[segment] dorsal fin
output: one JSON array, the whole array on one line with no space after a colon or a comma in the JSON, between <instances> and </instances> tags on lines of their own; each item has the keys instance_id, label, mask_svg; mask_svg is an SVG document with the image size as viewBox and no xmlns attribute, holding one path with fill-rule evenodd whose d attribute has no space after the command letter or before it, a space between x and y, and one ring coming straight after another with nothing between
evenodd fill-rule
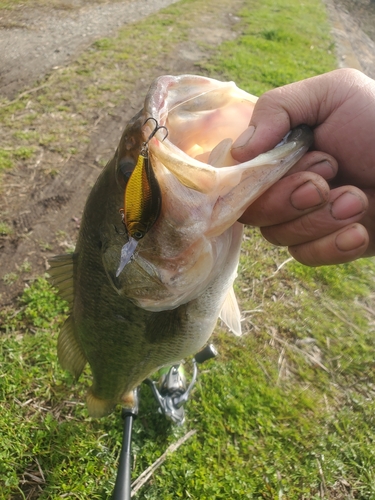
<instances>
[{"instance_id":1,"label":"dorsal fin","mask_svg":"<svg viewBox=\"0 0 375 500\"><path fill-rule=\"evenodd\" d=\"M53 286L57 287L60 297L68 302L70 308L72 308L74 293L73 277L74 265L77 255L78 254L65 254L53 257L49 260L50 268L47 272L51 275L49 281Z\"/></svg>"},{"instance_id":2,"label":"dorsal fin","mask_svg":"<svg viewBox=\"0 0 375 500\"><path fill-rule=\"evenodd\" d=\"M227 294L223 305L220 313L220 317L222 320L235 335L239 336L242 334L241 323L241 315L240 311L234 291L233 286L231 286Z\"/></svg>"}]
</instances>

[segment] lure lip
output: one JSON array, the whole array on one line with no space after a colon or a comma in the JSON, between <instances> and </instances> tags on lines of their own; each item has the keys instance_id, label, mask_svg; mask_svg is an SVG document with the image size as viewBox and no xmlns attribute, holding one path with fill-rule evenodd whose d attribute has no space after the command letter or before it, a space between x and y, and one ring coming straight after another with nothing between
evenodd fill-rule
<instances>
[{"instance_id":1,"label":"lure lip","mask_svg":"<svg viewBox=\"0 0 375 500\"><path fill-rule=\"evenodd\" d=\"M129 263L133 256L135 250L138 244L137 240L130 236L128 242L125 243L122 248L121 251L120 263L116 272L116 278L118 278L121 273L126 265Z\"/></svg>"}]
</instances>

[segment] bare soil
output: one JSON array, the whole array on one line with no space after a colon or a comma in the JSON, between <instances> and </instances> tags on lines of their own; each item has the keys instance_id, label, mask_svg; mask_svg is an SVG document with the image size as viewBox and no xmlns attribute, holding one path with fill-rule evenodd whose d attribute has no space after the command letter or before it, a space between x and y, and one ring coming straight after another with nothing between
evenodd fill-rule
<instances>
[{"instance_id":1,"label":"bare soil","mask_svg":"<svg viewBox=\"0 0 375 500\"><path fill-rule=\"evenodd\" d=\"M119 2L87 2L83 0L67 0L56 2L51 10L51 4L44 4L33 6L22 5L17 9L0 13L0 93L10 98L15 97L20 90L30 88L30 83L40 79L54 68L67 64L81 52L88 48L96 39L114 34L116 30L126 25L140 20L178 0L157 0L152 2L139 0L127 0Z\"/></svg>"},{"instance_id":2,"label":"bare soil","mask_svg":"<svg viewBox=\"0 0 375 500\"><path fill-rule=\"evenodd\" d=\"M214 48L221 41L235 37L236 10L242 0L234 0L224 11L212 12L211 17L198 20L187 41L181 44L173 57L149 71L146 79L137 82L118 107L90 114L91 137L86 149L65 164L55 178L39 174L50 153L41 154L32 166L21 164L4 175L0 203L2 218L12 229L12 234L0 236L0 304L8 304L22 291L26 282L46 271L48 258L63 251L74 243L78 232L80 218L86 198L100 171L103 159L111 159L125 124L140 108L151 79L161 74L197 73L197 65L205 56L199 46L201 42ZM142 0L113 1L97 0L89 4L82 0L54 0L35 7L22 6L9 11L0 11L0 94L11 99L38 86L40 81L57 67L70 64L97 39L115 34L118 29L127 23L139 20L176 0L155 0L151 2ZM337 48L338 65L357 67L375 79L375 4L369 0L326 0Z\"/></svg>"}]
</instances>

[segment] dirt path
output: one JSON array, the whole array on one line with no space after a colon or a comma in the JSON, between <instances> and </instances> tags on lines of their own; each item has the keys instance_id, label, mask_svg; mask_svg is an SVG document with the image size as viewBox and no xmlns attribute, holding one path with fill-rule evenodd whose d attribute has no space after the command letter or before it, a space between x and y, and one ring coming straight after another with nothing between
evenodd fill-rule
<instances>
[{"instance_id":1,"label":"dirt path","mask_svg":"<svg viewBox=\"0 0 375 500\"><path fill-rule=\"evenodd\" d=\"M142 107L145 95L152 80L161 74L197 73L196 62L205 59L199 45L203 40L207 49L235 36L233 29L236 19L231 13L241 4L241 0L224 1L217 3L227 8L217 8L199 18L189 32L188 40L180 43L172 55L156 65L154 61L145 68L143 78L136 80L120 105L116 107L106 106L102 109L87 110L88 126L91 130L86 148L77 143L80 152L67 161L48 148L44 148L34 164L20 165L3 175L3 189L0 195L0 215L12 229L12 234L0 237L0 304L8 304L22 290L27 282L40 275L47 269L47 261L50 256L62 253L74 245L78 233L79 221L86 198L104 163L112 157L125 124ZM79 25L85 30L88 12L98 11L84 9L66 17L64 22L74 22L75 28ZM31 80L28 70L32 65L27 67L21 80L12 82L12 94L17 90L23 90L23 82L28 79L31 88L39 83ZM44 174L42 168L55 162L59 164L59 175L53 178ZM129 2L107 4L106 9L128 7ZM173 2L165 0L152 1L153 5L164 6ZM7 31L7 43L11 44L12 29ZM77 18L83 15L86 21L80 24ZM106 27L112 34L114 28L107 23ZM147 0L138 0L141 7ZM74 56L80 55L78 45ZM13 36L19 37L19 27ZM70 29L67 37L71 44ZM112 18L116 27L118 19ZM74 59L72 52L69 60Z\"/></svg>"},{"instance_id":2,"label":"dirt path","mask_svg":"<svg viewBox=\"0 0 375 500\"><path fill-rule=\"evenodd\" d=\"M101 160L110 158L115 150L123 127L140 107L151 79L161 74L197 72L196 63L204 58L199 43L203 41L208 46L214 47L222 41L236 36L233 27L236 20L232 13L242 1L235 0L228 3L223 10L213 12L198 20L190 32L188 41L181 43L173 56L156 67L150 68L144 81L137 81L120 106L113 109L106 109L97 115L90 116L91 132L88 145L73 159L66 161L59 175L53 178L40 175L40 170L50 154L49 161L57 161L58 155L43 151L33 165L21 165L4 176L0 204L3 219L12 227L12 234L0 238L0 304L5 304L13 299L24 287L26 282L46 271L48 258L74 244L84 203L100 169ZM49 73L54 67L69 64L97 38L113 35L118 28L129 22L137 20L177 0L143 0L100 3L87 5L83 0L65 0L61 5L65 6L64 10L47 8L14 10L0 18L0 94L12 98L19 92L37 85L37 79ZM344 2L349 0L326 0L337 46L339 66L354 66L375 78L375 45L369 35L365 34L361 19L372 15L369 0L362 0L361 5L362 17L346 12ZM369 4L367 10L363 7L365 1Z\"/></svg>"},{"instance_id":3,"label":"dirt path","mask_svg":"<svg viewBox=\"0 0 375 500\"><path fill-rule=\"evenodd\" d=\"M339 67L352 67L360 70L372 78L375 78L375 3L370 0L325 0L329 17L332 25L332 33L335 40Z\"/></svg>"},{"instance_id":4,"label":"dirt path","mask_svg":"<svg viewBox=\"0 0 375 500\"><path fill-rule=\"evenodd\" d=\"M92 5L91 3L81 6L75 2L65 2L57 9L38 8L32 7L19 9L8 14L0 20L2 28L0 32L0 92L11 99L21 90L30 86L31 82L41 79L54 68L67 64L79 53L88 48L95 39L112 35L117 29L125 25L139 20L178 0L153 0L152 2L144 0L128 0L123 2Z\"/></svg>"}]
</instances>

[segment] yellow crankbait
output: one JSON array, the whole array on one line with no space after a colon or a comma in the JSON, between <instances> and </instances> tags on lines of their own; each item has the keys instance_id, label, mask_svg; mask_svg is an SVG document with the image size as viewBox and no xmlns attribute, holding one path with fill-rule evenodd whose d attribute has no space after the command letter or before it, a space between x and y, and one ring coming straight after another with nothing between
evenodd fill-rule
<instances>
[{"instance_id":1,"label":"yellow crankbait","mask_svg":"<svg viewBox=\"0 0 375 500\"><path fill-rule=\"evenodd\" d=\"M124 208L120 210L121 216L127 232L129 236L129 241L122 247L120 263L116 273L117 278L125 266L130 260L140 239L142 239L155 223L160 213L161 203L161 191L157 180L152 168L148 153L148 143L160 129L165 129L166 134L163 140L167 137L168 131L166 127L157 125L159 124L154 118L150 117L144 123L150 120L155 121L155 128L148 138L142 145L136 165L127 183L124 194Z\"/></svg>"}]
</instances>

